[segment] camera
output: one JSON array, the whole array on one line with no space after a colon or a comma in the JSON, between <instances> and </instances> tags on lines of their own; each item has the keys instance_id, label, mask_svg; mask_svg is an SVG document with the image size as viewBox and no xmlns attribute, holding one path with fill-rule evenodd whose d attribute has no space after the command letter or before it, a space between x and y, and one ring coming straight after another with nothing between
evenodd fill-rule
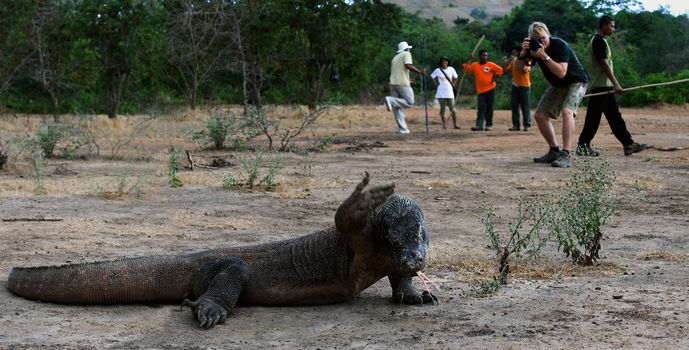
<instances>
[{"instance_id":1,"label":"camera","mask_svg":"<svg viewBox=\"0 0 689 350\"><path fill-rule=\"evenodd\" d=\"M531 37L529 41L529 47L530 51L536 51L542 47L543 47L541 38L539 37Z\"/></svg>"}]
</instances>

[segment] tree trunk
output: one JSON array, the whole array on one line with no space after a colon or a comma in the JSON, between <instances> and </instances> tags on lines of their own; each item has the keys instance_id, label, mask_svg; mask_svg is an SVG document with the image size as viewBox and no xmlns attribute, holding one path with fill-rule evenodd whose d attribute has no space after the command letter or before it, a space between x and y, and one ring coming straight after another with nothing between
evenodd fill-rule
<instances>
[{"instance_id":1,"label":"tree trunk","mask_svg":"<svg viewBox=\"0 0 689 350\"><path fill-rule=\"evenodd\" d=\"M109 79L108 86L106 106L108 117L109 118L114 120L117 116L119 105L121 101L123 88L127 76L127 72L114 72Z\"/></svg>"}]
</instances>

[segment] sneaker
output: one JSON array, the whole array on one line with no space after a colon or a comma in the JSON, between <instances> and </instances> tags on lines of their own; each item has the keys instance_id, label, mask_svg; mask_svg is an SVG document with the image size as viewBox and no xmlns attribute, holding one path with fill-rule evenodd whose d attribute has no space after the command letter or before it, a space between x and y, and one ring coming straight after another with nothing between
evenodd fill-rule
<instances>
[{"instance_id":1,"label":"sneaker","mask_svg":"<svg viewBox=\"0 0 689 350\"><path fill-rule=\"evenodd\" d=\"M392 111L392 107L391 103L390 98L391 97L387 96L385 98L385 104L387 111Z\"/></svg>"},{"instance_id":2,"label":"sneaker","mask_svg":"<svg viewBox=\"0 0 689 350\"><path fill-rule=\"evenodd\" d=\"M511 131L519 131L520 129L518 126L516 127L512 127L507 130Z\"/></svg>"},{"instance_id":3,"label":"sneaker","mask_svg":"<svg viewBox=\"0 0 689 350\"><path fill-rule=\"evenodd\" d=\"M571 166L571 156L569 152L565 151L561 151L558 156L556 160L554 160L551 164L551 166L556 167L563 168L567 168Z\"/></svg>"},{"instance_id":4,"label":"sneaker","mask_svg":"<svg viewBox=\"0 0 689 350\"><path fill-rule=\"evenodd\" d=\"M471 130L474 131L483 131L484 129L485 128L477 127L471 127Z\"/></svg>"},{"instance_id":5,"label":"sneaker","mask_svg":"<svg viewBox=\"0 0 689 350\"><path fill-rule=\"evenodd\" d=\"M409 134L410 132L410 130L408 129L404 129L402 130L403 129L399 130L399 133L402 134Z\"/></svg>"},{"instance_id":6,"label":"sneaker","mask_svg":"<svg viewBox=\"0 0 689 350\"><path fill-rule=\"evenodd\" d=\"M484 130L489 131L493 129L493 126L486 126L484 129Z\"/></svg>"},{"instance_id":7,"label":"sneaker","mask_svg":"<svg viewBox=\"0 0 689 350\"><path fill-rule=\"evenodd\" d=\"M633 153L637 153L642 151L648 148L651 148L652 146L645 144L640 144L635 142L629 145L625 145L623 149L624 149L624 154L625 156L629 156L633 154Z\"/></svg>"},{"instance_id":8,"label":"sneaker","mask_svg":"<svg viewBox=\"0 0 689 350\"><path fill-rule=\"evenodd\" d=\"M533 157L533 161L536 163L551 163L557 159L558 159L559 153L558 151L550 150L546 154L540 157L534 158Z\"/></svg>"},{"instance_id":9,"label":"sneaker","mask_svg":"<svg viewBox=\"0 0 689 350\"><path fill-rule=\"evenodd\" d=\"M523 132L524 131L526 132L530 130L530 127L526 126L523 128Z\"/></svg>"},{"instance_id":10,"label":"sneaker","mask_svg":"<svg viewBox=\"0 0 689 350\"><path fill-rule=\"evenodd\" d=\"M578 156L583 156L596 157L600 156L600 152L597 150L592 148L588 145L580 145L577 147L576 154Z\"/></svg>"}]
</instances>

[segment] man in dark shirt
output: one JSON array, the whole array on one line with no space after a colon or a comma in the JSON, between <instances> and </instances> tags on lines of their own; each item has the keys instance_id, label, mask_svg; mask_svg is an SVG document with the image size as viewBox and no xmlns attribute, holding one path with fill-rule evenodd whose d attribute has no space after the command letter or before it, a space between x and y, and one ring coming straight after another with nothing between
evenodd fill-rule
<instances>
[{"instance_id":1,"label":"man in dark shirt","mask_svg":"<svg viewBox=\"0 0 689 350\"><path fill-rule=\"evenodd\" d=\"M549 151L543 156L534 158L535 163L549 163L555 167L570 167L573 136L575 125L574 119L579 105L585 93L588 80L588 75L579 61L576 55L566 41L556 37L552 37L546 25L540 22L533 22L529 28L530 37L525 38L522 44L522 49L515 64L515 69L521 69L529 56L538 63L544 76L551 86L547 88L538 104L534 116L541 134L549 146ZM556 119L562 115L562 150L558 145L554 127L550 119Z\"/></svg>"},{"instance_id":2,"label":"man in dark shirt","mask_svg":"<svg viewBox=\"0 0 689 350\"><path fill-rule=\"evenodd\" d=\"M591 96L589 101L583 129L579 137L578 146L576 153L581 156L598 156L600 152L590 147L590 143L595 136L600 124L601 114L605 114L608 123L612 130L614 135L623 146L624 154L628 156L634 153L639 152L650 146L634 142L631 135L628 131L619 109L614 93L621 94L623 90L614 74L611 50L605 38L615 33L615 23L612 17L606 15L600 18L598 33L593 36L589 45L588 60L587 67L591 77L590 85L590 93L606 93L601 95Z\"/></svg>"}]
</instances>

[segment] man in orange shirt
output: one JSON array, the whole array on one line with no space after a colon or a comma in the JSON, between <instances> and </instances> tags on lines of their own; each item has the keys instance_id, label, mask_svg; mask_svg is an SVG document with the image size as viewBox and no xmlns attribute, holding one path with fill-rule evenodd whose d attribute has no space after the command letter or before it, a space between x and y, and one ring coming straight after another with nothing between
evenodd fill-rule
<instances>
[{"instance_id":1,"label":"man in orange shirt","mask_svg":"<svg viewBox=\"0 0 689 350\"><path fill-rule=\"evenodd\" d=\"M511 104L512 118L512 127L508 129L511 131L520 131L520 109L522 111L524 131L528 131L532 124L530 112L530 87L531 83L530 78L531 66L527 64L520 70L515 69L514 64L517 57L521 51L521 47L517 47L512 50L510 63L505 69L506 73L512 74ZM504 61L503 65L508 62Z\"/></svg>"},{"instance_id":2,"label":"man in orange shirt","mask_svg":"<svg viewBox=\"0 0 689 350\"><path fill-rule=\"evenodd\" d=\"M501 66L493 62L488 61L488 50L479 50L479 61L469 64L464 64L463 67L467 72L474 75L476 91L478 95L478 106L476 126L471 128L472 131L491 130L493 126L493 108L495 97L495 88L496 86L495 77L503 75L503 70ZM472 59L474 55L470 55L468 60Z\"/></svg>"}]
</instances>

